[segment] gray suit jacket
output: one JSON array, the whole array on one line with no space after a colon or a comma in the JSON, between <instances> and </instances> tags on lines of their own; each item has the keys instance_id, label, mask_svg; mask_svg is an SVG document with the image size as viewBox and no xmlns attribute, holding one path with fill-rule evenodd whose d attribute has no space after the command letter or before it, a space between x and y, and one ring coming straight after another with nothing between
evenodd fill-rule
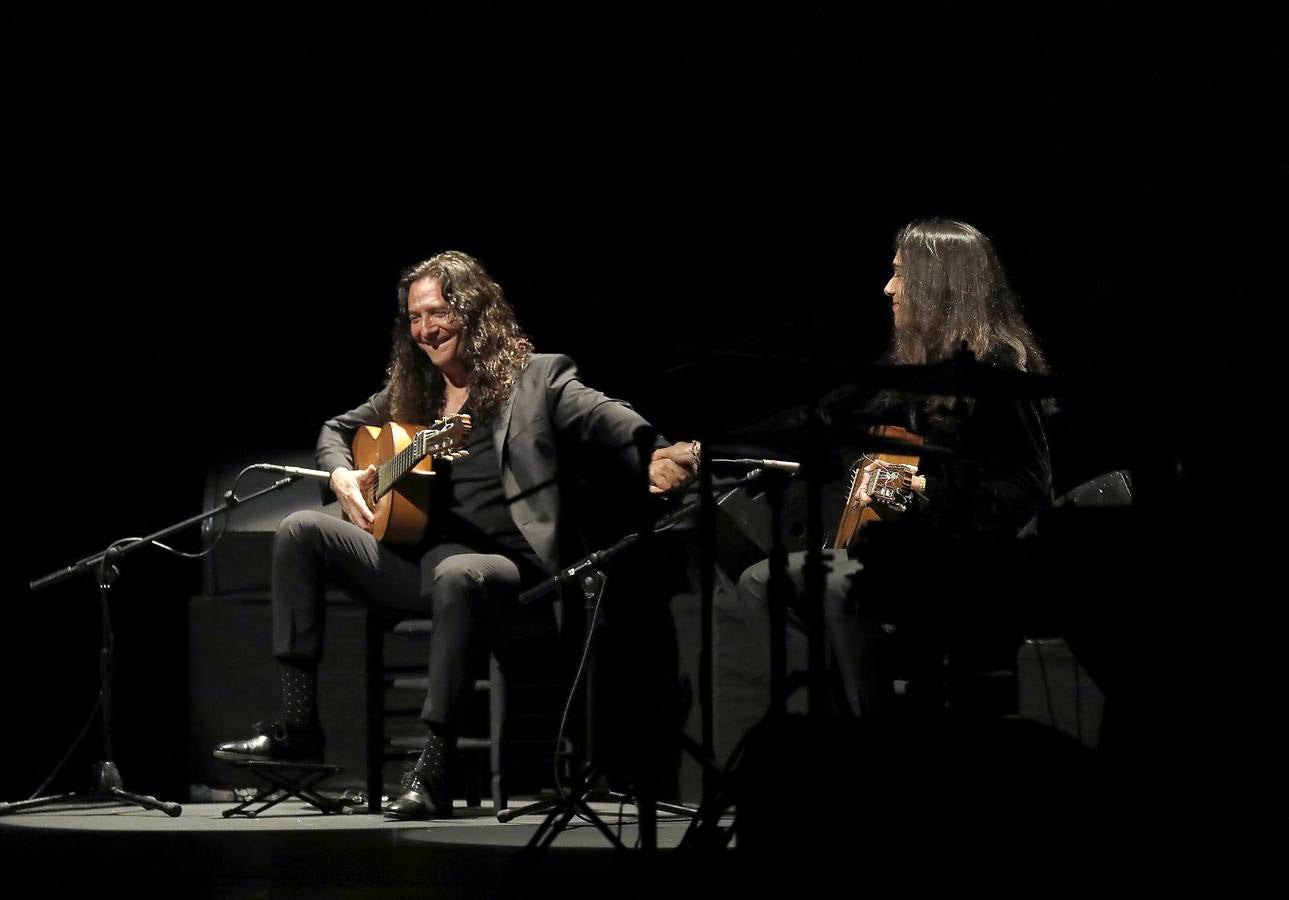
<instances>
[{"instance_id":1,"label":"gray suit jacket","mask_svg":"<svg viewBox=\"0 0 1289 900\"><path fill-rule=\"evenodd\" d=\"M503 489L516 525L550 572L561 565L561 494L560 445L570 442L619 459L625 472L644 481L639 445L642 440L652 447L666 446L668 442L627 404L584 385L573 359L559 354L533 354L506 403L491 422ZM351 444L354 434L361 425L381 425L389 420L388 389L382 390L357 407L324 423L317 442L317 466L328 472L339 466L352 466Z\"/></svg>"}]
</instances>

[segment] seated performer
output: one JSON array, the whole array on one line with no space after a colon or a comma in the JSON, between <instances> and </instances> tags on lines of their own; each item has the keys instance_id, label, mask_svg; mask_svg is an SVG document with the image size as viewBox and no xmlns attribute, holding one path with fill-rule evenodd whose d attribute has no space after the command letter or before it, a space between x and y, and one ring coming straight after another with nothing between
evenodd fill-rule
<instances>
[{"instance_id":1,"label":"seated performer","mask_svg":"<svg viewBox=\"0 0 1289 900\"><path fill-rule=\"evenodd\" d=\"M428 690L421 716L428 730L424 751L403 782L404 793L385 807L387 818L428 819L451 816L448 770L462 706L473 684L467 669L468 650L477 634L487 637L504 666L508 647L554 633L550 604L519 605L517 594L558 570L562 537L569 526L561 514L560 476L574 469L568 455L583 453L620 463L623 477L644 483L641 438L647 443L649 492L667 493L689 482L697 468L697 446L685 442L666 446L648 423L629 406L583 384L573 360L563 355L534 354L499 286L474 258L451 250L407 269L398 284L398 309L386 386L363 404L323 424L316 454L346 519L315 511L296 512L283 520L274 538L272 573L273 644L281 668L282 706L273 719L257 724L255 737L220 745L221 754L278 760L318 759L324 745L316 707L316 671L322 648L325 580L334 578L374 604L433 617ZM425 425L453 415L469 416L469 433L457 429L469 454L449 461L434 460L424 536L403 545L378 538L371 492L379 477L376 465L356 468L350 445L363 427L395 422Z\"/></svg>"},{"instance_id":2,"label":"seated performer","mask_svg":"<svg viewBox=\"0 0 1289 900\"><path fill-rule=\"evenodd\" d=\"M1011 536L1051 500L1050 461L1039 408L1033 401L995 397L910 399L887 394L879 398L873 416L922 437L927 442L954 451L950 456L926 456L907 486L914 492L899 524L901 541L908 532L919 532L918 544L903 543L898 550L915 591L953 563L937 553L964 539L976 545ZM930 364L950 360L965 345L985 367L1032 373L1046 372L1044 357L1019 311L992 243L975 227L956 221L936 219L911 223L896 235L893 273L883 292L891 299L894 327L888 361L901 364ZM858 571L876 567L855 559L845 546L825 551L826 579L823 608L825 630L835 655L847 706L854 715L888 711L895 673L888 666L891 631L887 600L879 614L853 582ZM762 561L744 571L737 585L741 609L765 609L768 593L769 561ZM788 573L795 599L804 591L803 552L790 555ZM860 478L851 503L858 508L871 503ZM864 475L888 466L878 460L863 467Z\"/></svg>"}]
</instances>

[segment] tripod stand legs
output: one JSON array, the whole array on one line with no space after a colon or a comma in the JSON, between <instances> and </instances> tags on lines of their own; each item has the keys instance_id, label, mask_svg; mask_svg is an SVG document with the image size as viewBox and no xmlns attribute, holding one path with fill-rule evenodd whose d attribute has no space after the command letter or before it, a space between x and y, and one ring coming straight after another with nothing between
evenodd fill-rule
<instances>
[{"instance_id":1,"label":"tripod stand legs","mask_svg":"<svg viewBox=\"0 0 1289 900\"><path fill-rule=\"evenodd\" d=\"M181 804L159 800L154 796L137 794L124 789L122 780L114 762L106 761L93 764L93 794L113 798L148 809L161 811L171 817L178 817L182 811Z\"/></svg>"},{"instance_id":2,"label":"tripod stand legs","mask_svg":"<svg viewBox=\"0 0 1289 900\"><path fill-rule=\"evenodd\" d=\"M546 845L564 828L574 815L581 814L601 831L616 847L623 848L620 842L589 804L595 801L623 804L639 802L633 796L606 790L595 790L593 786L599 774L595 766L587 766L577 778L573 787L564 798L539 801L522 807L507 809L498 814L498 820L504 823L525 815L549 814L534 836L530 845ZM696 811L688 807L655 800L653 806L656 811L684 817L693 817Z\"/></svg>"},{"instance_id":3,"label":"tripod stand legs","mask_svg":"<svg viewBox=\"0 0 1289 900\"><path fill-rule=\"evenodd\" d=\"M626 849L619 840L589 805L594 792L592 786L598 776L598 770L589 764L579 774L570 790L562 798L538 801L521 807L504 810L496 816L501 823L508 822L520 816L548 814L529 842L528 848L545 848L566 827L574 815L580 814L597 827L616 848Z\"/></svg>"},{"instance_id":4,"label":"tripod stand legs","mask_svg":"<svg viewBox=\"0 0 1289 900\"><path fill-rule=\"evenodd\" d=\"M121 788L112 788L109 793L117 799L137 805L143 808L161 811L171 817L179 817L182 812L182 806L177 803L158 800L155 796L132 793Z\"/></svg>"},{"instance_id":5,"label":"tripod stand legs","mask_svg":"<svg viewBox=\"0 0 1289 900\"><path fill-rule=\"evenodd\" d=\"M9 803L0 803L0 815L67 803L87 803L122 802L129 803L148 809L160 811L171 817L178 817L182 812L182 806L177 803L158 800L155 796L136 794L125 790L115 763L111 761L95 762L92 768L91 791L86 794L69 793L33 798L28 800Z\"/></svg>"},{"instance_id":6,"label":"tripod stand legs","mask_svg":"<svg viewBox=\"0 0 1289 900\"><path fill-rule=\"evenodd\" d=\"M692 817L697 811L693 808L661 801L654 801L653 806L657 811L674 815L686 817ZM616 792L609 791L604 793L604 799L617 803L634 803L636 798Z\"/></svg>"},{"instance_id":7,"label":"tripod stand legs","mask_svg":"<svg viewBox=\"0 0 1289 900\"><path fill-rule=\"evenodd\" d=\"M75 802L80 796L71 792L62 794L37 797L22 801L0 803L0 815L22 812L27 810L69 802Z\"/></svg>"}]
</instances>

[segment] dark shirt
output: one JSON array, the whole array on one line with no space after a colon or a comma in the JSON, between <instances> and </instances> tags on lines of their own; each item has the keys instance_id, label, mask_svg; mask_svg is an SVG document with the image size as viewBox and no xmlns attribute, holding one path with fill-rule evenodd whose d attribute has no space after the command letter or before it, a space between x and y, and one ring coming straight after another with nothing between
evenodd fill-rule
<instances>
[{"instance_id":1,"label":"dark shirt","mask_svg":"<svg viewBox=\"0 0 1289 900\"><path fill-rule=\"evenodd\" d=\"M927 477L926 502L918 512L933 526L957 535L1014 536L1033 516L1051 503L1051 473L1048 449L1039 411L1032 401L1001 398L958 400L952 408L928 413L924 407L909 408L907 418L911 430L922 435L927 442L951 450L953 455L923 456L918 470Z\"/></svg>"},{"instance_id":2,"label":"dark shirt","mask_svg":"<svg viewBox=\"0 0 1289 900\"><path fill-rule=\"evenodd\" d=\"M1034 588L1040 583L1022 561L1026 553L1016 538L1019 531L1052 501L1050 458L1039 407L1033 400L983 395L975 398L917 398L903 405L903 425L951 454L924 454L918 470L927 477L926 492L905 516L885 528L870 527L861 537L868 547L855 549L864 559L871 601L864 613L893 624L915 624L918 634L955 632L972 636L954 652L986 669L1014 663L1022 623L1034 615ZM1000 350L983 358L985 365L1017 369L1009 353ZM910 555L919 562L909 566Z\"/></svg>"},{"instance_id":3,"label":"dark shirt","mask_svg":"<svg viewBox=\"0 0 1289 900\"><path fill-rule=\"evenodd\" d=\"M1000 397L956 398L897 398L886 396L862 405L859 420L897 425L921 436L926 442L949 451L946 455L926 454L920 457L919 472L927 477L927 490L904 518L908 527L930 527L943 537L1012 537L1035 515L1052 502L1050 457L1039 407L1031 400ZM1017 369L1011 349L1002 347L993 349L981 362L992 367ZM839 410L848 393L839 390L837 403Z\"/></svg>"},{"instance_id":4,"label":"dark shirt","mask_svg":"<svg viewBox=\"0 0 1289 900\"><path fill-rule=\"evenodd\" d=\"M467 442L468 456L454 461L434 460L433 467L435 474L431 489L430 524L426 538L427 543L458 542L482 553L500 553L539 572L541 565L535 552L516 526L504 494L492 431L488 423L475 420Z\"/></svg>"}]
</instances>

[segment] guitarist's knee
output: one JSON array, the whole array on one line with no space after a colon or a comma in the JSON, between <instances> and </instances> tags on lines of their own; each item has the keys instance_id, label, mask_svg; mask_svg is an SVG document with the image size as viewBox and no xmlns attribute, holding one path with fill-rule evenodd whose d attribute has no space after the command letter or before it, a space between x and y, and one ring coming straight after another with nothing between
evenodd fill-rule
<instances>
[{"instance_id":1,"label":"guitarist's knee","mask_svg":"<svg viewBox=\"0 0 1289 900\"><path fill-rule=\"evenodd\" d=\"M366 559L369 552L363 539L371 540L369 536L355 525L319 510L298 510L287 515L280 523L274 536L273 551L275 562L283 561L288 557L304 555L338 559L350 556Z\"/></svg>"},{"instance_id":2,"label":"guitarist's knee","mask_svg":"<svg viewBox=\"0 0 1289 900\"><path fill-rule=\"evenodd\" d=\"M464 555L448 557L436 565L433 572L430 588L434 611L437 615L453 604L468 602L471 598L481 594L484 587L484 574Z\"/></svg>"},{"instance_id":3,"label":"guitarist's knee","mask_svg":"<svg viewBox=\"0 0 1289 900\"><path fill-rule=\"evenodd\" d=\"M315 543L320 532L320 519L334 520L318 511L318 510L296 510L282 519L277 529L275 537L276 542L288 541L301 544L311 544Z\"/></svg>"}]
</instances>

